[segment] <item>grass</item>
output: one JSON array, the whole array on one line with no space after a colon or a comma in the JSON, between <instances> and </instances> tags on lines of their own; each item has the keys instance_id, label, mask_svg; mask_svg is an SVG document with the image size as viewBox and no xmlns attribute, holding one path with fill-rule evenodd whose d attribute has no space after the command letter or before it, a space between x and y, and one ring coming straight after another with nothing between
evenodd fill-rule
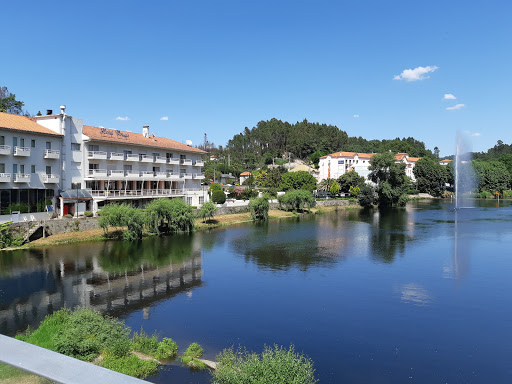
<instances>
[{"instance_id":1,"label":"grass","mask_svg":"<svg viewBox=\"0 0 512 384\"><path fill-rule=\"evenodd\" d=\"M169 338L164 338L160 343L156 334L149 336L141 329L140 333L134 333L132 340L132 349L136 351L153 357L157 359L169 359L177 357L178 346L173 340Z\"/></svg>"},{"instance_id":2,"label":"grass","mask_svg":"<svg viewBox=\"0 0 512 384\"><path fill-rule=\"evenodd\" d=\"M203 355L203 349L200 345L196 343L191 343L185 352L180 358L183 364L184 364L195 370L199 370L206 369L206 365L198 359Z\"/></svg>"},{"instance_id":3,"label":"grass","mask_svg":"<svg viewBox=\"0 0 512 384\"><path fill-rule=\"evenodd\" d=\"M0 363L0 382L3 384L50 384L51 382L45 379L9 365Z\"/></svg>"},{"instance_id":4,"label":"grass","mask_svg":"<svg viewBox=\"0 0 512 384\"><path fill-rule=\"evenodd\" d=\"M112 355L106 355L102 360L100 364L102 367L121 373L140 378L144 378L156 374L158 370L159 363L153 360L143 360L132 354L130 354L120 357Z\"/></svg>"}]
</instances>

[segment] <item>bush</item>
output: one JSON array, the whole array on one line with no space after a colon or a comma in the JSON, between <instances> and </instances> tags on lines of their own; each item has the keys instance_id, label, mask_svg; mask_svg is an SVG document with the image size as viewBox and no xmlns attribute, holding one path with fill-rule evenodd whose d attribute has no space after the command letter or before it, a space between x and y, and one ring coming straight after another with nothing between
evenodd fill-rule
<instances>
[{"instance_id":1,"label":"bush","mask_svg":"<svg viewBox=\"0 0 512 384\"><path fill-rule=\"evenodd\" d=\"M226 200L226 197L225 193L221 190L214 190L212 194L212 201L217 204L224 204Z\"/></svg>"},{"instance_id":2,"label":"bush","mask_svg":"<svg viewBox=\"0 0 512 384\"><path fill-rule=\"evenodd\" d=\"M377 201L377 195L375 190L372 186L365 184L366 185L362 186L359 194L358 197L359 204L363 207L372 207Z\"/></svg>"},{"instance_id":3,"label":"bush","mask_svg":"<svg viewBox=\"0 0 512 384\"><path fill-rule=\"evenodd\" d=\"M214 192L215 191L222 191L222 186L218 183L211 183L210 186L210 191Z\"/></svg>"},{"instance_id":4,"label":"bush","mask_svg":"<svg viewBox=\"0 0 512 384\"><path fill-rule=\"evenodd\" d=\"M203 204L198 213L198 216L203 219L203 223L207 219L212 219L217 209L217 207L211 202L207 202Z\"/></svg>"},{"instance_id":5,"label":"bush","mask_svg":"<svg viewBox=\"0 0 512 384\"><path fill-rule=\"evenodd\" d=\"M203 349L200 345L196 343L192 343L187 349L184 354L180 358L182 363L188 366L193 369L205 369L206 365L197 359L203 355Z\"/></svg>"},{"instance_id":6,"label":"bush","mask_svg":"<svg viewBox=\"0 0 512 384\"><path fill-rule=\"evenodd\" d=\"M101 362L101 366L108 369L142 379L155 374L158 372L158 362L151 360L142 360L134 355L130 354L122 357L116 357L112 355L106 355Z\"/></svg>"},{"instance_id":7,"label":"bush","mask_svg":"<svg viewBox=\"0 0 512 384\"><path fill-rule=\"evenodd\" d=\"M268 199L263 197L250 200L249 207L251 215L253 221L266 221L268 218L268 213L270 206Z\"/></svg>"},{"instance_id":8,"label":"bush","mask_svg":"<svg viewBox=\"0 0 512 384\"><path fill-rule=\"evenodd\" d=\"M155 353L154 357L158 359L166 359L175 358L177 355L178 347L176 342L175 342L170 338L164 338L158 345L156 353Z\"/></svg>"},{"instance_id":9,"label":"bush","mask_svg":"<svg viewBox=\"0 0 512 384\"><path fill-rule=\"evenodd\" d=\"M234 352L232 348L225 350L217 356L218 363L217 368L213 373L213 384L220 384L256 383L265 384L283 383L306 384L312 384L317 382L314 376L313 362L306 356L295 352L293 345L288 349L274 345L274 348L266 346L261 354L252 353L239 349Z\"/></svg>"},{"instance_id":10,"label":"bush","mask_svg":"<svg viewBox=\"0 0 512 384\"><path fill-rule=\"evenodd\" d=\"M14 235L12 231L10 225L13 223L9 222L8 223L0 224L0 249L11 247L21 246L24 242L23 235L19 234L20 235Z\"/></svg>"},{"instance_id":11,"label":"bush","mask_svg":"<svg viewBox=\"0 0 512 384\"><path fill-rule=\"evenodd\" d=\"M292 190L278 197L280 209L289 210L302 211L306 208L312 208L315 204L315 200L311 192L304 190Z\"/></svg>"},{"instance_id":12,"label":"bush","mask_svg":"<svg viewBox=\"0 0 512 384\"><path fill-rule=\"evenodd\" d=\"M84 211L84 216L87 217L93 217L93 212L91 211Z\"/></svg>"},{"instance_id":13,"label":"bush","mask_svg":"<svg viewBox=\"0 0 512 384\"><path fill-rule=\"evenodd\" d=\"M285 191L296 189L302 189L307 190L311 192L316 189L317 183L315 177L305 171L299 171L295 172L290 172L286 173L282 176L281 189Z\"/></svg>"},{"instance_id":14,"label":"bush","mask_svg":"<svg viewBox=\"0 0 512 384\"><path fill-rule=\"evenodd\" d=\"M132 337L132 349L138 352L152 356L157 353L158 345L158 339L156 334L154 334L150 337L141 329L140 333L135 332Z\"/></svg>"},{"instance_id":15,"label":"bush","mask_svg":"<svg viewBox=\"0 0 512 384\"><path fill-rule=\"evenodd\" d=\"M241 196L241 198L245 200L249 200L258 196L258 191L255 189L250 188L246 188L242 191Z\"/></svg>"},{"instance_id":16,"label":"bush","mask_svg":"<svg viewBox=\"0 0 512 384\"><path fill-rule=\"evenodd\" d=\"M503 190L502 198L508 198L506 199L512 198L512 190L505 190L504 192Z\"/></svg>"},{"instance_id":17,"label":"bush","mask_svg":"<svg viewBox=\"0 0 512 384\"><path fill-rule=\"evenodd\" d=\"M70 214L67 214L63 216L66 218L72 218L74 217Z\"/></svg>"}]
</instances>

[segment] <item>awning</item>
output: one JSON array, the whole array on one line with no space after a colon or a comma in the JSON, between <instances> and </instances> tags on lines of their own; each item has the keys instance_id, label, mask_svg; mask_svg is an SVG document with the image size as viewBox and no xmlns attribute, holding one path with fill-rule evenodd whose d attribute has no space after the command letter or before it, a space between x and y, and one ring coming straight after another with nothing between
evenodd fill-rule
<instances>
[{"instance_id":1,"label":"awning","mask_svg":"<svg viewBox=\"0 0 512 384\"><path fill-rule=\"evenodd\" d=\"M80 200L92 200L92 196L88 189L69 189L68 190L62 191L60 193L60 197L64 200L75 200L73 201Z\"/></svg>"}]
</instances>

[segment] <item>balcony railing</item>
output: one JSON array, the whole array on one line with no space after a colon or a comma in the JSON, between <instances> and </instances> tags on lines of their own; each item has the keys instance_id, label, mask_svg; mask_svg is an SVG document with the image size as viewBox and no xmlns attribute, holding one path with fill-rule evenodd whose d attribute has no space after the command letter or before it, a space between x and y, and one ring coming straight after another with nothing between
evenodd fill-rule
<instances>
[{"instance_id":1,"label":"balcony railing","mask_svg":"<svg viewBox=\"0 0 512 384\"><path fill-rule=\"evenodd\" d=\"M134 161L138 162L139 160L139 155L137 154L126 154L126 161Z\"/></svg>"},{"instance_id":2,"label":"balcony railing","mask_svg":"<svg viewBox=\"0 0 512 384\"><path fill-rule=\"evenodd\" d=\"M106 177L107 175L107 170L105 169L90 169L89 172L89 176L96 177Z\"/></svg>"},{"instance_id":3,"label":"balcony railing","mask_svg":"<svg viewBox=\"0 0 512 384\"><path fill-rule=\"evenodd\" d=\"M111 152L110 155L109 160L114 161L123 161L124 159L124 155L123 153L119 153Z\"/></svg>"},{"instance_id":4,"label":"balcony railing","mask_svg":"<svg viewBox=\"0 0 512 384\"><path fill-rule=\"evenodd\" d=\"M185 165L192 165L192 160L190 159L181 159L180 162L180 164Z\"/></svg>"},{"instance_id":5,"label":"balcony railing","mask_svg":"<svg viewBox=\"0 0 512 384\"><path fill-rule=\"evenodd\" d=\"M31 175L29 174L18 173L14 174L14 182L17 183L29 183L31 180Z\"/></svg>"},{"instance_id":6,"label":"balcony railing","mask_svg":"<svg viewBox=\"0 0 512 384\"><path fill-rule=\"evenodd\" d=\"M11 174L9 173L0 173L0 182L10 182L11 180Z\"/></svg>"},{"instance_id":7,"label":"balcony railing","mask_svg":"<svg viewBox=\"0 0 512 384\"><path fill-rule=\"evenodd\" d=\"M153 178L154 176L154 172L152 171L141 171L141 177L144 178Z\"/></svg>"},{"instance_id":8,"label":"balcony railing","mask_svg":"<svg viewBox=\"0 0 512 384\"><path fill-rule=\"evenodd\" d=\"M111 177L120 178L124 178L125 174L125 171L123 170L111 170L108 172L108 176Z\"/></svg>"},{"instance_id":9,"label":"balcony railing","mask_svg":"<svg viewBox=\"0 0 512 384\"><path fill-rule=\"evenodd\" d=\"M29 147L21 147L15 146L14 149L14 156L30 156L31 150Z\"/></svg>"},{"instance_id":10,"label":"balcony railing","mask_svg":"<svg viewBox=\"0 0 512 384\"><path fill-rule=\"evenodd\" d=\"M180 159L176 158L167 158L167 163L170 164L175 165L179 165L180 163Z\"/></svg>"},{"instance_id":11,"label":"balcony railing","mask_svg":"<svg viewBox=\"0 0 512 384\"><path fill-rule=\"evenodd\" d=\"M8 145L0 145L0 155L10 155L11 153L11 147Z\"/></svg>"},{"instance_id":12,"label":"balcony railing","mask_svg":"<svg viewBox=\"0 0 512 384\"><path fill-rule=\"evenodd\" d=\"M180 179L180 175L176 173L170 172L168 172L168 178L172 180L178 180Z\"/></svg>"},{"instance_id":13,"label":"balcony railing","mask_svg":"<svg viewBox=\"0 0 512 384\"><path fill-rule=\"evenodd\" d=\"M125 197L136 197L157 196L184 195L186 190L178 189L156 189L154 190L92 190L90 194L94 197L120 198Z\"/></svg>"},{"instance_id":14,"label":"balcony railing","mask_svg":"<svg viewBox=\"0 0 512 384\"><path fill-rule=\"evenodd\" d=\"M185 179L192 179L193 175L192 177L192 173L180 173L180 178Z\"/></svg>"},{"instance_id":15,"label":"balcony railing","mask_svg":"<svg viewBox=\"0 0 512 384\"><path fill-rule=\"evenodd\" d=\"M144 154L141 154L140 156L140 160L138 161L145 163L151 163L153 162L153 158L154 157L150 156Z\"/></svg>"},{"instance_id":16,"label":"balcony railing","mask_svg":"<svg viewBox=\"0 0 512 384\"><path fill-rule=\"evenodd\" d=\"M204 166L204 162L202 160L198 160L194 162L194 166L202 167Z\"/></svg>"},{"instance_id":17,"label":"balcony railing","mask_svg":"<svg viewBox=\"0 0 512 384\"><path fill-rule=\"evenodd\" d=\"M167 174L169 173L165 172L157 171L159 172L155 172L155 176L159 179L165 179L167 178Z\"/></svg>"},{"instance_id":18,"label":"balcony railing","mask_svg":"<svg viewBox=\"0 0 512 384\"><path fill-rule=\"evenodd\" d=\"M57 175L51 174L44 174L43 177L43 183L59 183L60 179L61 178Z\"/></svg>"},{"instance_id":19,"label":"balcony railing","mask_svg":"<svg viewBox=\"0 0 512 384\"><path fill-rule=\"evenodd\" d=\"M45 151L44 158L47 159L59 159L60 157L60 152L61 151L57 150L46 149Z\"/></svg>"},{"instance_id":20,"label":"balcony railing","mask_svg":"<svg viewBox=\"0 0 512 384\"><path fill-rule=\"evenodd\" d=\"M107 159L107 152L101 151L88 151L88 159Z\"/></svg>"},{"instance_id":21,"label":"balcony railing","mask_svg":"<svg viewBox=\"0 0 512 384\"><path fill-rule=\"evenodd\" d=\"M154 156L154 159L153 159L155 163L163 164L167 163L167 159L165 157L159 156Z\"/></svg>"},{"instance_id":22,"label":"balcony railing","mask_svg":"<svg viewBox=\"0 0 512 384\"><path fill-rule=\"evenodd\" d=\"M128 177L132 177L130 178L136 177L136 178L140 177L140 175L139 171L127 170L125 172L125 176Z\"/></svg>"},{"instance_id":23,"label":"balcony railing","mask_svg":"<svg viewBox=\"0 0 512 384\"><path fill-rule=\"evenodd\" d=\"M205 178L204 174L200 173L195 173L194 175L193 173L193 178L196 179L203 179Z\"/></svg>"}]
</instances>

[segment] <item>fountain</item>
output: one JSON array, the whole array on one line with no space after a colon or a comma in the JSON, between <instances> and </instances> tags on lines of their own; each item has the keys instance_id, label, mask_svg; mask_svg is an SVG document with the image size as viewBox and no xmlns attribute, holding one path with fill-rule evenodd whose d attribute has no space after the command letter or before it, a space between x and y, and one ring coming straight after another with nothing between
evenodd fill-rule
<instances>
[{"instance_id":1,"label":"fountain","mask_svg":"<svg viewBox=\"0 0 512 384\"><path fill-rule=\"evenodd\" d=\"M467 208L472 206L472 202L469 198L471 193L475 187L475 179L471 161L472 156L471 147L467 139L457 130L456 154L455 157L455 166L454 170L455 174L455 210L462 208Z\"/></svg>"}]
</instances>

